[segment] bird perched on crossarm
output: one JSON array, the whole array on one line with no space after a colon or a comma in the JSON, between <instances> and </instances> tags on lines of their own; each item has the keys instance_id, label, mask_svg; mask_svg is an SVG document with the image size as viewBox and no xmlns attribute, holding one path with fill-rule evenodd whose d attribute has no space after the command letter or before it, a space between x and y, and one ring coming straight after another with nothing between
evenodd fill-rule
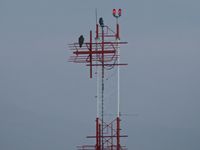
<instances>
[{"instance_id":1,"label":"bird perched on crossarm","mask_svg":"<svg viewBox=\"0 0 200 150\"><path fill-rule=\"evenodd\" d=\"M78 40L79 44L80 49L81 48L84 42L84 38L83 35L81 35Z\"/></svg>"}]
</instances>

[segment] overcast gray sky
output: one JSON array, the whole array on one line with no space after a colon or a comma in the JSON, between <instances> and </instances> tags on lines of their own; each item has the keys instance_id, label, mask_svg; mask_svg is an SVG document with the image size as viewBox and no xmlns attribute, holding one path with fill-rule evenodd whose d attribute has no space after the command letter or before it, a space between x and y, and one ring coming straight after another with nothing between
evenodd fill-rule
<instances>
[{"instance_id":1,"label":"overcast gray sky","mask_svg":"<svg viewBox=\"0 0 200 150\"><path fill-rule=\"evenodd\" d=\"M96 113L95 90L95 79L88 80L88 69L83 65L78 65L66 62L70 54L66 45L76 41L78 36L83 33L87 39L90 28L94 30L95 20L94 8L97 8L99 16L103 16L105 24L113 25L114 21L111 12L113 8L123 8L123 14L120 20L123 40L130 42L127 46L122 46L122 60L129 63L128 67L122 69L121 77L122 103L122 112L130 114L140 114L136 117L122 117L123 123L122 130L130 136L124 142L129 149L146 150L200 150L200 48L200 0L194 0L98 0L33 0L0 0L0 150L69 150L76 149L76 145L87 144L86 135L94 134Z\"/></svg>"}]
</instances>

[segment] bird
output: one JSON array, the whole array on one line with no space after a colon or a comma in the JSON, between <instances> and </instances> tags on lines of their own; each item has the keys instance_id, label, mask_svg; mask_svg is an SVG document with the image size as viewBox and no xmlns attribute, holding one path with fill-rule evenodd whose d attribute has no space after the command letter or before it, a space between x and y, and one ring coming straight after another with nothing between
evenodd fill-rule
<instances>
[{"instance_id":1,"label":"bird","mask_svg":"<svg viewBox=\"0 0 200 150\"><path fill-rule=\"evenodd\" d=\"M81 48L84 42L84 38L83 35L81 35L78 40L79 46Z\"/></svg>"},{"instance_id":2,"label":"bird","mask_svg":"<svg viewBox=\"0 0 200 150\"><path fill-rule=\"evenodd\" d=\"M104 27L104 24L102 16L99 20L99 23L101 27Z\"/></svg>"}]
</instances>

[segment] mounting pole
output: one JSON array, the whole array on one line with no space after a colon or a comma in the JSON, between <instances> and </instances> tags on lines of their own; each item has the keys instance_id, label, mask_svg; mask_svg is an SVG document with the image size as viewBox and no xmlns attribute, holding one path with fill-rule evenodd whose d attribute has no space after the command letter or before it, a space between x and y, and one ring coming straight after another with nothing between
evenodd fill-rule
<instances>
[{"instance_id":1,"label":"mounting pole","mask_svg":"<svg viewBox=\"0 0 200 150\"><path fill-rule=\"evenodd\" d=\"M89 53L90 61L90 78L92 78L92 31L90 31L90 49L89 47L90 55Z\"/></svg>"},{"instance_id":2,"label":"mounting pole","mask_svg":"<svg viewBox=\"0 0 200 150\"><path fill-rule=\"evenodd\" d=\"M117 104L118 102L117 118L117 150L120 150L120 66L116 66L119 68L117 68L118 76L118 100ZM116 18L117 24L117 30L116 37L117 43L119 42L119 29L118 18ZM120 64L120 49L118 43L117 45L117 49L118 59L118 64Z\"/></svg>"},{"instance_id":3,"label":"mounting pole","mask_svg":"<svg viewBox=\"0 0 200 150\"><path fill-rule=\"evenodd\" d=\"M99 70L98 63L98 59L97 59L96 60L96 71L97 85L96 90L97 94L96 92L97 96L96 94L97 104L97 118L99 118ZM96 30L95 45L96 45L95 50L97 53L98 49L98 45L97 42L98 44L99 34L99 27L97 21L97 7L95 10L96 24ZM98 58L99 55L96 53L96 59L97 57Z\"/></svg>"},{"instance_id":4,"label":"mounting pole","mask_svg":"<svg viewBox=\"0 0 200 150\"><path fill-rule=\"evenodd\" d=\"M99 68L97 64L98 64L98 59L96 59L96 71L97 85L96 90L97 94L96 92L97 96L96 94L97 105L97 109L96 124L96 150L100 150L100 141L101 143L100 136L100 131L99 116ZM98 40L98 33L99 33L98 29L99 29L97 21L97 8L95 9L96 25L96 34L95 41L96 45L95 43L96 46L95 49L96 47L95 51L98 51L98 44L97 46ZM96 58L98 58L98 54L96 54Z\"/></svg>"},{"instance_id":5,"label":"mounting pole","mask_svg":"<svg viewBox=\"0 0 200 150\"><path fill-rule=\"evenodd\" d=\"M102 144L101 142L102 150L104 149L104 139L103 141L104 137L103 139L104 131L103 133L104 125L103 127L104 121L104 29L102 25L102 53L101 58L102 56L101 60L102 58L102 105L101 103L102 109L102 115L101 113L102 117L101 115L102 119L101 117L102 122L101 127L101 140Z\"/></svg>"},{"instance_id":6,"label":"mounting pole","mask_svg":"<svg viewBox=\"0 0 200 150\"><path fill-rule=\"evenodd\" d=\"M120 67L118 64L117 69L117 80L118 78L117 85L118 89L117 94L118 92L117 97L117 112L116 127L116 131L117 129L116 134L117 134L116 136L117 146L117 150L120 150L121 149L120 140ZM118 42L119 44L120 39L119 32L119 28L118 19L121 15L121 9L118 10L118 15L116 15L116 12L114 8L113 13L113 15L116 19L116 34L117 50L116 48L118 57L117 61L119 65L120 63L120 48Z\"/></svg>"},{"instance_id":7,"label":"mounting pole","mask_svg":"<svg viewBox=\"0 0 200 150\"><path fill-rule=\"evenodd\" d=\"M118 76L117 74L118 81L117 86L118 84L118 99L117 106L118 104L117 109L117 116L120 117L120 65L119 65L117 67L117 72ZM117 44L117 49L118 61L117 60L118 64L121 64L120 63L120 49L119 45ZM117 22L117 35L116 39L117 43L120 41L119 40L119 25Z\"/></svg>"}]
</instances>

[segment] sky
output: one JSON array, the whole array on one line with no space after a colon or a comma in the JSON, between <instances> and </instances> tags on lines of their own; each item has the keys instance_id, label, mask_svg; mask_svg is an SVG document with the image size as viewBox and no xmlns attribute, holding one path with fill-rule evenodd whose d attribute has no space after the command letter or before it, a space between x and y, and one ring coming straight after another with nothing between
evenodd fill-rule
<instances>
[{"instance_id":1,"label":"sky","mask_svg":"<svg viewBox=\"0 0 200 150\"><path fill-rule=\"evenodd\" d=\"M89 31L95 27L95 8L98 8L98 15L104 18L105 24L113 26L115 22L111 13L113 8L122 8L123 13L120 22L122 39L129 44L121 48L121 60L128 63L127 67L121 69L121 112L127 114L136 114L138 115L122 116L122 131L130 136L123 143L128 149L145 150L200 150L200 144L200 66L200 1L196 0L108 0L56 0L17 0L0 0L0 150L70 150L75 149L79 145L90 143L85 137L95 133L96 101L95 102L96 79L89 79L87 66L66 62L71 54L67 45L77 41L77 37L82 33L88 39Z\"/></svg>"}]
</instances>

